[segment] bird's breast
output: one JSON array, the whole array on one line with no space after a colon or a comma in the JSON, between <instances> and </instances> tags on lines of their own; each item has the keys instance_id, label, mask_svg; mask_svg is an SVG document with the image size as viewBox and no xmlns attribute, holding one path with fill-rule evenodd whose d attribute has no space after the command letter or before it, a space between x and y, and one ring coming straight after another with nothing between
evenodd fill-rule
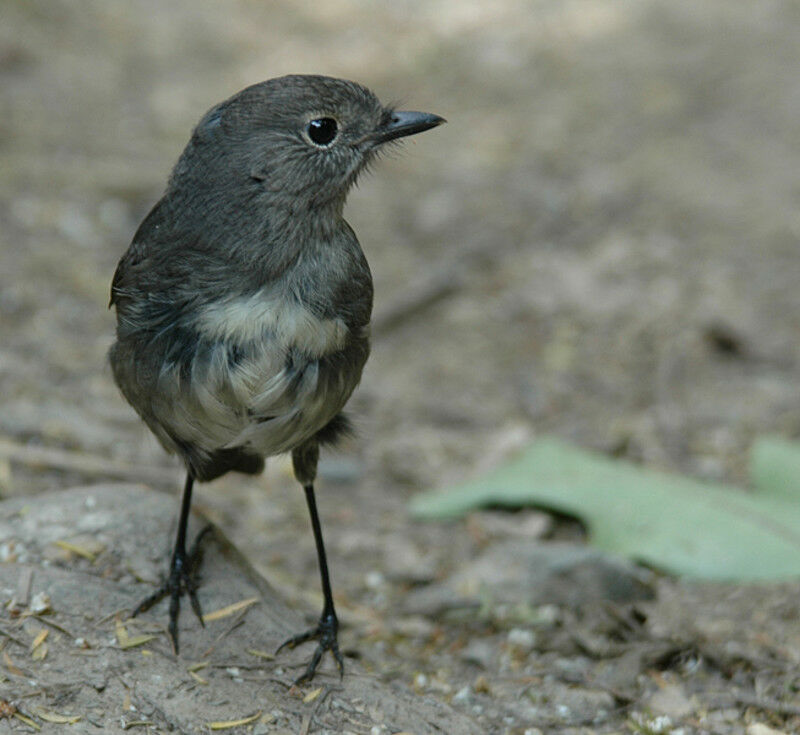
<instances>
[{"instance_id":1,"label":"bird's breast","mask_svg":"<svg viewBox=\"0 0 800 735\"><path fill-rule=\"evenodd\" d=\"M251 344L267 336L283 349L296 349L311 358L317 358L344 348L348 334L348 327L342 319L320 317L301 301L290 294L267 291L260 291L252 295L235 297L214 302L203 306L197 316L196 329L206 339L222 341L231 344Z\"/></svg>"}]
</instances>

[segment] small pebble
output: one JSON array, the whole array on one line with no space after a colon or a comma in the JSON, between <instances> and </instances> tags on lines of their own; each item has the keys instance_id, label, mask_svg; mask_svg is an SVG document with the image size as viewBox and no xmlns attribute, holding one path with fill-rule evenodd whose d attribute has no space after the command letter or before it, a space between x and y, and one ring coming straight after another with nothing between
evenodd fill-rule
<instances>
[{"instance_id":1,"label":"small pebble","mask_svg":"<svg viewBox=\"0 0 800 735\"><path fill-rule=\"evenodd\" d=\"M50 596L43 592L40 592L33 596L30 605L30 610L35 614L41 614L50 610Z\"/></svg>"},{"instance_id":2,"label":"small pebble","mask_svg":"<svg viewBox=\"0 0 800 735\"><path fill-rule=\"evenodd\" d=\"M470 642L461 653L461 657L464 661L482 666L487 669L491 666L496 650L496 646L492 642L481 639L475 639Z\"/></svg>"},{"instance_id":3,"label":"small pebble","mask_svg":"<svg viewBox=\"0 0 800 735\"><path fill-rule=\"evenodd\" d=\"M7 562L12 562L17 560L16 545L16 541L7 541L0 545L0 562L6 563Z\"/></svg>"},{"instance_id":4,"label":"small pebble","mask_svg":"<svg viewBox=\"0 0 800 735\"><path fill-rule=\"evenodd\" d=\"M514 628L508 632L507 642L509 646L517 652L524 654L531 653L535 644L535 634L531 629Z\"/></svg>"},{"instance_id":5,"label":"small pebble","mask_svg":"<svg viewBox=\"0 0 800 735\"><path fill-rule=\"evenodd\" d=\"M555 625L562 617L561 609L557 605L551 604L545 604L536 608L536 622L542 625Z\"/></svg>"},{"instance_id":6,"label":"small pebble","mask_svg":"<svg viewBox=\"0 0 800 735\"><path fill-rule=\"evenodd\" d=\"M226 671L231 677L236 678L241 676L241 670L236 667L228 667L227 666Z\"/></svg>"}]
</instances>

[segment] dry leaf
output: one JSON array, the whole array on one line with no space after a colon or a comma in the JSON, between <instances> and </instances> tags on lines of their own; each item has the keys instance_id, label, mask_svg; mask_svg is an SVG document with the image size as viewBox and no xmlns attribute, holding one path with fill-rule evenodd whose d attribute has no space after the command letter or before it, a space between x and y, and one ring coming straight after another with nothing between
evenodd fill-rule
<instances>
[{"instance_id":1,"label":"dry leaf","mask_svg":"<svg viewBox=\"0 0 800 735\"><path fill-rule=\"evenodd\" d=\"M219 730L228 729L248 724L253 722L261 716L261 710L254 715L237 720L225 721L217 721L208 723L209 728L212 730Z\"/></svg>"},{"instance_id":2,"label":"dry leaf","mask_svg":"<svg viewBox=\"0 0 800 735\"><path fill-rule=\"evenodd\" d=\"M247 652L252 655L266 660L275 660L275 655L268 652L255 649L247 649Z\"/></svg>"},{"instance_id":3,"label":"dry leaf","mask_svg":"<svg viewBox=\"0 0 800 735\"><path fill-rule=\"evenodd\" d=\"M62 540L54 541L55 545L69 552L87 559L92 562L95 561L97 554L93 552L89 549L83 546Z\"/></svg>"},{"instance_id":4,"label":"dry leaf","mask_svg":"<svg viewBox=\"0 0 800 735\"><path fill-rule=\"evenodd\" d=\"M149 726L155 724L151 721L147 720L135 720L125 721L123 717L123 729L126 730L131 729L135 727L146 727L148 734L150 731Z\"/></svg>"},{"instance_id":5,"label":"dry leaf","mask_svg":"<svg viewBox=\"0 0 800 735\"><path fill-rule=\"evenodd\" d=\"M205 623L227 617L254 604L259 601L259 597L254 597L243 600L202 616Z\"/></svg>"},{"instance_id":6,"label":"dry leaf","mask_svg":"<svg viewBox=\"0 0 800 735\"><path fill-rule=\"evenodd\" d=\"M131 637L128 633L126 628L120 619L115 622L115 631L119 647L124 650L139 646L156 638L156 635L150 634L144 634Z\"/></svg>"},{"instance_id":7,"label":"dry leaf","mask_svg":"<svg viewBox=\"0 0 800 735\"><path fill-rule=\"evenodd\" d=\"M136 647L148 642L156 638L156 635L150 634L143 634L138 636L128 637L124 643L119 643L119 647L124 650Z\"/></svg>"},{"instance_id":8,"label":"dry leaf","mask_svg":"<svg viewBox=\"0 0 800 735\"><path fill-rule=\"evenodd\" d=\"M16 711L13 716L30 727L37 731L41 731L41 727L37 723L31 719L23 715Z\"/></svg>"},{"instance_id":9,"label":"dry leaf","mask_svg":"<svg viewBox=\"0 0 800 735\"><path fill-rule=\"evenodd\" d=\"M324 688L320 687L306 694L303 699L303 702L307 704L317 699L322 692Z\"/></svg>"},{"instance_id":10,"label":"dry leaf","mask_svg":"<svg viewBox=\"0 0 800 735\"><path fill-rule=\"evenodd\" d=\"M24 674L13 662L8 653L4 651L2 655L4 663L6 668L9 672L18 676L23 676Z\"/></svg>"},{"instance_id":11,"label":"dry leaf","mask_svg":"<svg viewBox=\"0 0 800 735\"><path fill-rule=\"evenodd\" d=\"M45 721L56 724L73 724L81 720L81 715L76 715L72 716L59 714L54 712L49 712L42 709L37 709L35 712L39 718Z\"/></svg>"},{"instance_id":12,"label":"dry leaf","mask_svg":"<svg viewBox=\"0 0 800 735\"><path fill-rule=\"evenodd\" d=\"M117 639L119 645L123 645L129 640L129 636L125 627L121 620L117 619L115 626L115 632Z\"/></svg>"},{"instance_id":13,"label":"dry leaf","mask_svg":"<svg viewBox=\"0 0 800 735\"><path fill-rule=\"evenodd\" d=\"M31 651L35 651L46 639L49 634L49 629L41 629L34 639L31 645Z\"/></svg>"}]
</instances>

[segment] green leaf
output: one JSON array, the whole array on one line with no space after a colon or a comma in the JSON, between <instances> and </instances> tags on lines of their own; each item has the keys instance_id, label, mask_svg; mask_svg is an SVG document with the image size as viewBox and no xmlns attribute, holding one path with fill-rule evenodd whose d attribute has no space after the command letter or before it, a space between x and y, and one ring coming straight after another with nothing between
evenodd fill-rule
<instances>
[{"instance_id":1,"label":"green leaf","mask_svg":"<svg viewBox=\"0 0 800 735\"><path fill-rule=\"evenodd\" d=\"M800 504L800 445L775 437L761 437L756 441L751 452L750 465L750 474L754 488L759 492Z\"/></svg>"},{"instance_id":2,"label":"green leaf","mask_svg":"<svg viewBox=\"0 0 800 735\"><path fill-rule=\"evenodd\" d=\"M800 576L800 502L765 471L760 493L747 493L738 488L657 472L571 447L550 438L536 441L510 461L482 477L446 491L421 495L412 501L412 512L421 518L455 518L477 508L489 506L523 507L532 506L542 507L579 518L587 527L591 544L677 575L716 580L778 580Z\"/></svg>"}]
</instances>

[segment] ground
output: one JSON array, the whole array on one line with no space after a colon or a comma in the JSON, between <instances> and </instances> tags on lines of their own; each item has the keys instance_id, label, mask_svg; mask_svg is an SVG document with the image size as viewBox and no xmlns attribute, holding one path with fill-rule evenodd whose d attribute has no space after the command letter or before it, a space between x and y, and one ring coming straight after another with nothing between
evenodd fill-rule
<instances>
[{"instance_id":1,"label":"ground","mask_svg":"<svg viewBox=\"0 0 800 735\"><path fill-rule=\"evenodd\" d=\"M365 3L347 0L301 7L285 2L71 3L17 0L5 3L0 31L1 252L0 493L14 497L149 471L148 483L168 491L180 486L180 476L114 388L105 360L114 318L105 308L113 270L202 111L247 84L288 72L316 72L357 79L388 100L444 115L449 124L406 143L352 193L346 212L366 251L377 284L374 351L351 407L360 432L340 453L325 456L319 500L348 651L357 651L366 670L441 700L475 719L487 732L649 732L669 721L684 732L759 733L758 722L788 732L797 731L798 586L711 585L657 577L654 600L609 607L546 606L525 612L490 604L477 615L410 614L403 601L414 589L446 579L493 545L540 527L526 515L485 514L447 525L415 522L406 511L413 494L475 476L536 435L548 434L654 468L745 484L748 447L758 433L800 436L800 214L800 11L790 0L757 3L609 0ZM313 546L302 496L279 458L261 480L229 476L199 489L197 501L262 572L297 605L312 614L318 604ZM559 518L538 535L580 543L580 527Z\"/></svg>"}]
</instances>

